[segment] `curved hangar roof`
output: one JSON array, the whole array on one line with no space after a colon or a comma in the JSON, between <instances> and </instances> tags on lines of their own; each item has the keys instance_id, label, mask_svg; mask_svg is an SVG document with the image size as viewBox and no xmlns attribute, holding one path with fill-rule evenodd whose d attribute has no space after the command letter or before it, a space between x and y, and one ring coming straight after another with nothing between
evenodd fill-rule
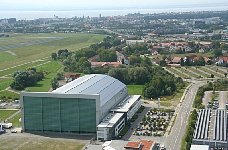
<instances>
[{"instance_id":1,"label":"curved hangar roof","mask_svg":"<svg viewBox=\"0 0 228 150\"><path fill-rule=\"evenodd\" d=\"M100 95L100 104L101 106L104 104L124 88L127 86L115 78L114 78L107 75L97 74L92 74L90 75L86 75L75 80L53 91L53 93L70 94L87 94L89 95L96 94Z\"/></svg>"}]
</instances>

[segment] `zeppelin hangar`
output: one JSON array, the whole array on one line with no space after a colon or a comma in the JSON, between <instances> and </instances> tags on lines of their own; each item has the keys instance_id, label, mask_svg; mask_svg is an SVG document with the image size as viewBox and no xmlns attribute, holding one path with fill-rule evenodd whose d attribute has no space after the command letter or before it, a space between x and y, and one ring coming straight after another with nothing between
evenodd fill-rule
<instances>
[{"instance_id":1,"label":"zeppelin hangar","mask_svg":"<svg viewBox=\"0 0 228 150\"><path fill-rule=\"evenodd\" d=\"M22 92L20 102L22 110L22 130L25 132L57 132L64 133L87 134L96 134L98 140L108 140L118 135L119 133L124 127L128 120L132 118L132 117L141 106L140 95L128 95L127 86L118 80L107 75L95 74L86 75L75 80L51 92Z\"/></svg>"}]
</instances>

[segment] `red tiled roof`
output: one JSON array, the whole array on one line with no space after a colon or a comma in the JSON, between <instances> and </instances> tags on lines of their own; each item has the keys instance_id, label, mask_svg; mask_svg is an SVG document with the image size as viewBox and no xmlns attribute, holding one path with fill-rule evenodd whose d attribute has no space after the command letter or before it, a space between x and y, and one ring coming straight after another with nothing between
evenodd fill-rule
<instances>
[{"instance_id":1,"label":"red tiled roof","mask_svg":"<svg viewBox=\"0 0 228 150\"><path fill-rule=\"evenodd\" d=\"M150 140L143 140L139 141L143 144L143 146L142 150L150 150L152 146L155 142Z\"/></svg>"},{"instance_id":2,"label":"red tiled roof","mask_svg":"<svg viewBox=\"0 0 228 150\"><path fill-rule=\"evenodd\" d=\"M141 143L139 142L128 142L126 146L123 148L131 148L135 149L140 148Z\"/></svg>"},{"instance_id":3,"label":"red tiled roof","mask_svg":"<svg viewBox=\"0 0 228 150\"><path fill-rule=\"evenodd\" d=\"M179 63L181 61L181 57L174 57L172 60L173 63Z\"/></svg>"},{"instance_id":4,"label":"red tiled roof","mask_svg":"<svg viewBox=\"0 0 228 150\"><path fill-rule=\"evenodd\" d=\"M154 144L156 142L149 140L141 140L138 142L128 142L126 146L123 148L135 149L139 149L142 145L142 150L151 150L151 148Z\"/></svg>"}]
</instances>

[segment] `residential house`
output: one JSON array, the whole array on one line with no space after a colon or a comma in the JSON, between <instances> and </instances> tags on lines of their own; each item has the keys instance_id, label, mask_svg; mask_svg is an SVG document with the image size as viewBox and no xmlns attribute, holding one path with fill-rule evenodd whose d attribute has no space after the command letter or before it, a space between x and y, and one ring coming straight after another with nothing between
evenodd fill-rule
<instances>
[{"instance_id":1,"label":"residential house","mask_svg":"<svg viewBox=\"0 0 228 150\"><path fill-rule=\"evenodd\" d=\"M81 74L75 73L66 73L65 72L64 77L66 81L66 82L70 82L80 77Z\"/></svg>"},{"instance_id":2,"label":"residential house","mask_svg":"<svg viewBox=\"0 0 228 150\"><path fill-rule=\"evenodd\" d=\"M219 64L228 63L228 56L223 56L221 57L220 57L217 59L215 64Z\"/></svg>"},{"instance_id":3,"label":"residential house","mask_svg":"<svg viewBox=\"0 0 228 150\"><path fill-rule=\"evenodd\" d=\"M152 56L157 55L159 54L157 50L152 50L151 52Z\"/></svg>"}]
</instances>

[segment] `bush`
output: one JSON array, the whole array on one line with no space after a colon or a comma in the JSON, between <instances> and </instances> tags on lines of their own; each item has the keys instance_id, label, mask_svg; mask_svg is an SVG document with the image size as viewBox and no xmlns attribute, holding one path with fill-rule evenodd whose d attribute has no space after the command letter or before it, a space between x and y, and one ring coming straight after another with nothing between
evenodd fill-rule
<instances>
[{"instance_id":1,"label":"bush","mask_svg":"<svg viewBox=\"0 0 228 150\"><path fill-rule=\"evenodd\" d=\"M193 107L200 109L200 108L204 108L204 106L202 104L202 99L204 95L204 92L207 91L213 90L213 86L212 83L210 83L208 84L203 86L199 88L195 97L195 99L193 103Z\"/></svg>"}]
</instances>

